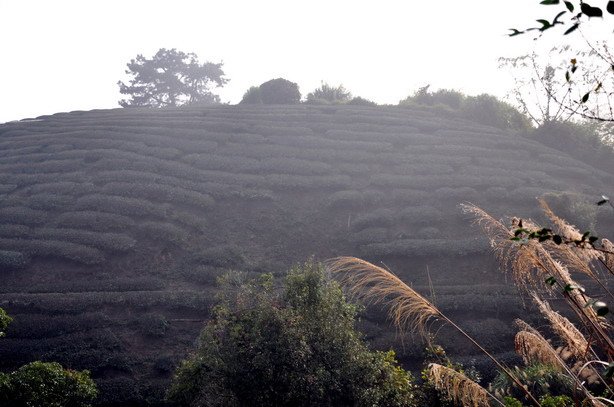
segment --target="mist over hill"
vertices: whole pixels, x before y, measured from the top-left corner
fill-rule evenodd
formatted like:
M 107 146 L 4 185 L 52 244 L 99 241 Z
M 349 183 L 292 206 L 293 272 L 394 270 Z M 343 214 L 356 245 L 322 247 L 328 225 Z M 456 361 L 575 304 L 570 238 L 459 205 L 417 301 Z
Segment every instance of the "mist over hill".
M 503 355 L 512 350 L 514 331 L 509 322 L 524 312 L 517 294 L 502 282 L 486 241 L 457 207 L 461 202 L 473 202 L 497 216 L 512 214 L 541 220 L 534 197 L 545 194 L 552 206 L 583 229 L 611 229 L 614 217 L 608 207 L 597 211 L 592 203 L 614 185 L 614 176 L 531 138 L 419 108 L 339 106 L 245 106 L 241 105 L 152 110 L 124 109 L 66 113 L 0 125 L 0 306 L 15 318 L 7 337 L 0 342 L 0 368 L 12 368 L 36 359 L 57 361 L 70 368 L 90 370 L 102 392 L 101 403 L 131 405 L 159 402 L 175 365 L 193 344 L 215 298 L 216 278 L 230 270 L 282 275 L 289 266 L 312 256 L 319 260 L 338 255 L 355 255 L 387 266 L 422 293 L 429 293 L 431 279 L 437 305 L 462 323 L 490 349 Z M 360 325 L 372 345 L 383 350 L 400 343 L 401 339 L 376 310 L 367 309 Z M 471 360 L 474 350 L 445 329 L 440 333 L 449 352 Z M 398 355 L 409 367 L 421 358 L 423 348 L 406 337 Z M 489 368 L 478 359 L 478 367 Z

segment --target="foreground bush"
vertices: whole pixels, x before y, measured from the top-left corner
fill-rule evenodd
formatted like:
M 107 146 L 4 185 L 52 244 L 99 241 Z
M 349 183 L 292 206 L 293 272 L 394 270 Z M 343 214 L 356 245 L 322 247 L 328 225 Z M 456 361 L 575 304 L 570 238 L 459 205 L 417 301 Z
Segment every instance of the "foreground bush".
M 309 262 L 303 266 L 292 268 L 287 277 L 283 294 L 276 294 L 270 276 L 264 275 L 258 281 L 242 282 L 227 285 L 222 302 L 214 309 L 214 317 L 202 332 L 196 353 L 183 362 L 177 371 L 169 395 L 170 399 L 184 406 L 414 406 L 412 376 L 397 365 L 393 352 L 370 352 L 355 328 L 356 306 L 347 303 L 339 286 L 326 278 L 322 266 Z
M 94 383 L 90 377 L 88 371 L 76 371 L 63 369 L 59 363 L 46 363 L 38 361 L 27 364 L 9 374 L 0 373 L 0 405 L 16 407 L 88 407 L 98 393 Z

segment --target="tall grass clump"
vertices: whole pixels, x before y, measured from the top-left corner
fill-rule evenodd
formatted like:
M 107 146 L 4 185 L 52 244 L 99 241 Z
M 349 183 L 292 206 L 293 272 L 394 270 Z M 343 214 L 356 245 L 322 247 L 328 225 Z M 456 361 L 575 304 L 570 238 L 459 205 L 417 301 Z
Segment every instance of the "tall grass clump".
M 462 205 L 463 212 L 472 216 L 486 235 L 503 271 L 510 274 L 522 298 L 530 298 L 538 311 L 548 323 L 552 338 L 548 338 L 523 320 L 516 321 L 519 329 L 514 342 L 516 351 L 523 359 L 528 368 L 512 368 L 504 365 L 462 328 L 440 311 L 435 305 L 388 270 L 354 257 L 340 257 L 327 261 L 328 269 L 351 294 L 372 304 L 383 304 L 388 310 L 390 319 L 400 329 L 418 333 L 430 343 L 430 329 L 435 321 L 450 325 L 494 362 L 518 399 L 498 390 L 491 391 L 472 380 L 453 366 L 429 364 L 424 378 L 436 389 L 446 394 L 454 404 L 466 406 L 512 405 L 561 405 L 573 401 L 574 405 L 599 406 L 614 405 L 612 399 L 612 378 L 614 374 L 614 346 L 611 339 L 612 326 L 609 322 L 609 309 L 604 299 L 613 297 L 607 285 L 614 272 L 612 268 L 613 246 L 609 240 L 583 233 L 554 213 L 545 200 L 540 199 L 539 203 L 546 217 L 553 225 L 548 229 L 529 219 L 511 218 L 508 226 L 477 206 L 469 204 Z M 568 384 L 568 394 L 558 395 L 533 393 L 527 373 L 534 366 L 545 366 Z M 551 307 L 552 299 L 563 300 L 570 311 L 571 319 Z M 595 292 L 594 299 L 578 281 L 578 277 L 590 281 Z

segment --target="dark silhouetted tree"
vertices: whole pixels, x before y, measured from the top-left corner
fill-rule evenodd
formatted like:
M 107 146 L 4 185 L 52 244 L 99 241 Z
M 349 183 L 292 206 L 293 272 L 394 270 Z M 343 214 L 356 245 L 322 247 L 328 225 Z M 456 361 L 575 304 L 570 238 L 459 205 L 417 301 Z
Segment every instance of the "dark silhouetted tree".
M 123 107 L 159 107 L 178 106 L 190 104 L 204 104 L 219 103 L 219 96 L 212 93 L 210 88 L 223 86 L 227 81 L 222 70 L 222 63 L 215 63 L 207 62 L 200 64 L 197 56 L 193 53 L 184 53 L 173 48 L 169 50 L 161 48 L 150 60 L 140 55 L 128 63 L 126 73 L 132 76 L 128 85 L 119 80 L 120 93 L 129 97 L 118 102 Z
M 298 85 L 295 83 L 282 78 L 277 78 L 263 83 L 259 86 L 262 103 L 267 104 L 297 104 L 300 102 L 301 96 Z

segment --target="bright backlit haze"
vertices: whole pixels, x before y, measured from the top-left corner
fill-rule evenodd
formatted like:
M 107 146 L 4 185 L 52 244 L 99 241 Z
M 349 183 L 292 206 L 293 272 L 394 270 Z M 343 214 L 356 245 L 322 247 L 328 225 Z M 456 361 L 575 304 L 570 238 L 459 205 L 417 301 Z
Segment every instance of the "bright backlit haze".
M 0 122 L 65 111 L 118 107 L 119 94 L 117 80 L 128 80 L 124 72 L 127 62 L 138 54 L 150 57 L 161 47 L 196 53 L 201 61 L 224 62 L 223 68 L 230 82 L 218 92 L 224 102 L 237 103 L 248 88 L 273 78 L 282 77 L 298 83 L 303 96 L 325 81 L 333 85 L 342 84 L 354 94 L 382 103 L 396 103 L 423 85 L 431 84 L 432 88 L 454 88 L 469 94 L 490 93 L 502 98 L 512 85 L 509 75 L 497 69 L 497 57 L 527 54 L 538 43 L 542 46 L 561 42 L 561 31 L 548 33 L 539 41 L 533 41 L 532 36 L 506 37 L 508 27 L 526 28 L 535 18 L 551 17 L 552 12 L 534 0 L 503 2 L 488 0 L 461 2 L 452 0 L 434 1 L 269 1 L 172 1 L 132 0 L 128 1 L 0 0 L 0 51 L 3 57 L 0 67 L 0 87 L 3 96 L 0 108 Z

